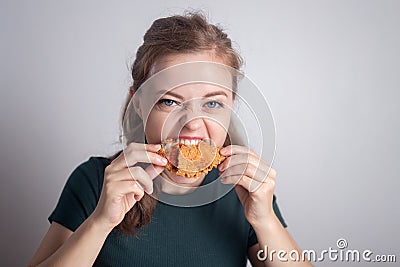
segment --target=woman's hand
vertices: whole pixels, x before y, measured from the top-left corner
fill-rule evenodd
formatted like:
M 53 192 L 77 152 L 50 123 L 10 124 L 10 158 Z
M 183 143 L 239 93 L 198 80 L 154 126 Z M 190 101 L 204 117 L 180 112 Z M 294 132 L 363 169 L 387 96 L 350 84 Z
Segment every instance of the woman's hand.
M 167 164 L 167 160 L 156 153 L 162 146 L 158 144 L 149 144 L 131 143 L 124 151 L 105 168 L 104 179 L 101 195 L 98 203 L 92 215 L 93 219 L 98 222 L 109 231 L 110 231 L 122 221 L 125 215 L 143 196 L 145 192 L 149 194 L 153 193 L 153 179 L 159 175 L 164 170 L 164 166 Z M 140 162 L 147 163 L 152 163 L 145 169 L 139 166 L 133 166 Z
M 240 200 L 244 208 L 246 218 L 253 227 L 256 225 L 264 224 L 270 220 L 274 220 L 275 216 L 272 205 L 276 175 L 276 171 L 270 167 L 268 163 L 262 159 L 247 147 L 235 145 L 230 145 L 220 150 L 221 155 L 227 156 L 226 160 L 217 167 L 222 172 L 221 177 L 221 182 L 225 184 L 235 184 L 235 189 Z

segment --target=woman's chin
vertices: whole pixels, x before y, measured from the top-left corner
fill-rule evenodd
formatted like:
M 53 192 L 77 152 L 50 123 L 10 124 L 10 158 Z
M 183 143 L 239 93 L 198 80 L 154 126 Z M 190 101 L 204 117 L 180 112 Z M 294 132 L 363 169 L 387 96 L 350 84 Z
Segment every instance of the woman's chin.
M 197 182 L 198 180 L 198 178 L 188 178 L 180 176 L 176 176 L 176 177 L 171 178 L 174 183 L 181 185 L 185 185 L 189 186 Z
M 193 178 L 189 178 L 173 174 L 170 172 L 166 170 L 168 173 L 168 178 L 174 183 L 178 185 L 185 186 L 190 186 L 190 187 L 194 186 L 198 186 L 200 185 L 204 175 L 199 177 Z

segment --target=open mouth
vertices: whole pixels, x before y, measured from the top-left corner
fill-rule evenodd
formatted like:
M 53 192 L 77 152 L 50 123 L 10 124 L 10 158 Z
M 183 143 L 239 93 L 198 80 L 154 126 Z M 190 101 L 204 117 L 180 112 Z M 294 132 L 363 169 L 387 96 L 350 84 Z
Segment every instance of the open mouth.
M 218 166 L 225 158 L 225 157 L 219 154 L 220 147 L 217 147 L 211 139 L 189 139 L 169 138 L 162 142 L 162 147 L 157 153 L 167 158 L 168 164 L 164 167 L 174 174 L 190 178 L 198 177 L 204 173 L 206 174 L 213 168 Z
M 192 139 L 174 138 L 168 138 L 161 143 L 163 147 L 168 148 L 171 146 L 177 145 L 196 146 L 201 142 L 205 142 L 210 145 L 214 145 L 212 140 L 208 138 L 202 139 Z

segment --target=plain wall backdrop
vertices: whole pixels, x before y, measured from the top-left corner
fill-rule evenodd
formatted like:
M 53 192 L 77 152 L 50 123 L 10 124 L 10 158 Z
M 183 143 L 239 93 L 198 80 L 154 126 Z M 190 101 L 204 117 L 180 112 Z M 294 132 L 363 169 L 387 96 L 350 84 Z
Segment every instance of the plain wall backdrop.
M 188 8 L 205 10 L 212 23 L 220 23 L 235 42 L 246 62 L 244 71 L 259 87 L 267 98 L 275 118 L 277 150 L 273 166 L 278 172 L 276 193 L 279 205 L 289 230 L 303 249 L 313 249 L 319 252 L 330 247 L 335 248 L 338 238 L 346 238 L 349 249 L 370 249 L 376 254 L 396 254 L 399 262 L 400 218 L 399 200 L 400 100 L 400 1 L 379 0 L 297 1 L 113 1 L 0 1 L 0 84 L 1 88 L 0 119 L 1 126 L 0 155 L 1 266 L 25 266 L 32 256 L 49 226 L 47 218 L 55 206 L 68 176 L 76 166 L 94 155 L 110 155 L 119 148 L 118 142 L 120 111 L 130 83 L 129 67 L 145 32 L 156 18 L 182 12 Z M 365 263 L 332 262 L 327 259 L 316 266 L 364 266 Z M 370 266 L 394 266 L 394 264 L 374 264 Z

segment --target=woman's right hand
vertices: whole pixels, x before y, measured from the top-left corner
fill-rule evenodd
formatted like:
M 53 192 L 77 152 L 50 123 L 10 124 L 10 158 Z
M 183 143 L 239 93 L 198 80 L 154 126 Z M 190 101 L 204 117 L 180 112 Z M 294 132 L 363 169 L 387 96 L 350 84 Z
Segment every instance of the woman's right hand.
M 155 153 L 161 148 L 161 144 L 152 144 L 130 143 L 124 151 L 105 168 L 103 186 L 99 201 L 94 211 L 91 216 L 93 220 L 99 223 L 109 231 L 110 231 L 122 221 L 125 215 L 143 196 L 145 192 L 149 194 L 153 193 L 153 179 L 159 175 L 164 169 L 164 167 L 167 163 L 167 159 Z M 133 166 L 140 162 L 151 164 L 145 169 L 139 166 Z

